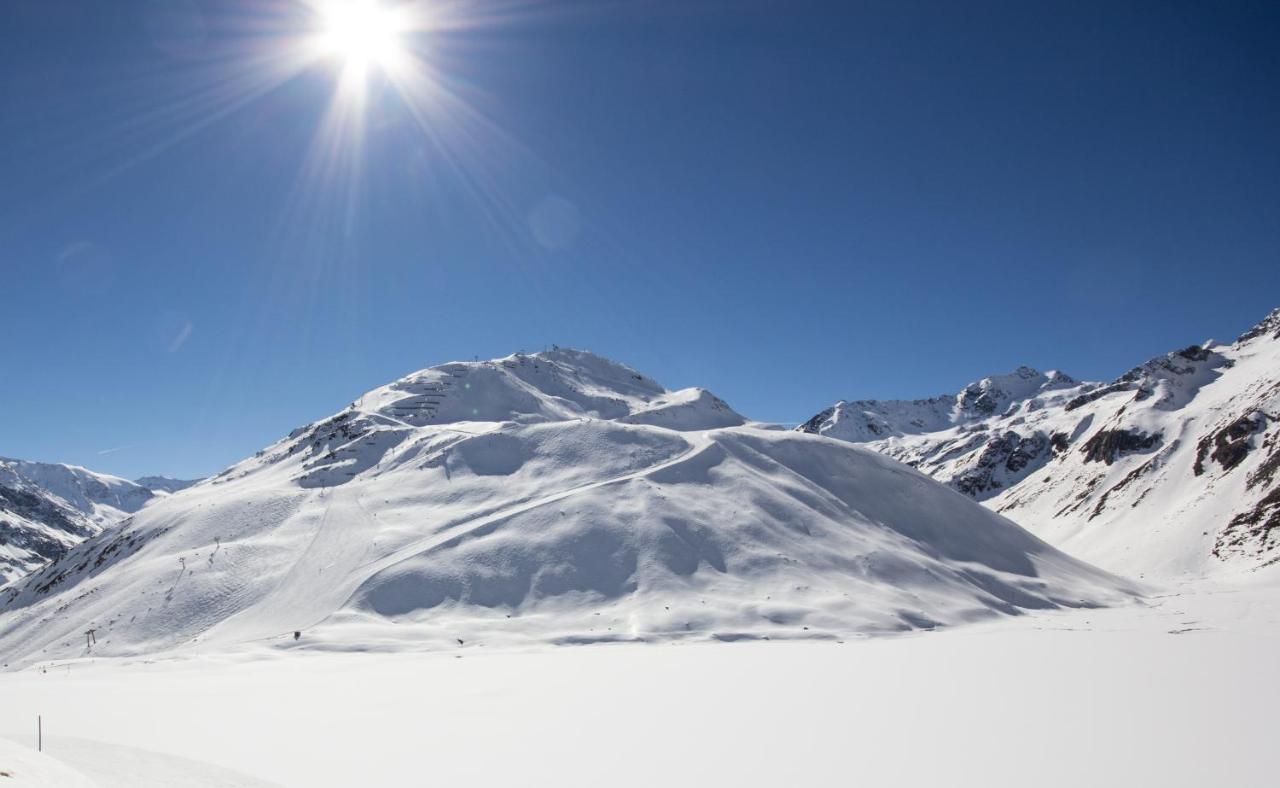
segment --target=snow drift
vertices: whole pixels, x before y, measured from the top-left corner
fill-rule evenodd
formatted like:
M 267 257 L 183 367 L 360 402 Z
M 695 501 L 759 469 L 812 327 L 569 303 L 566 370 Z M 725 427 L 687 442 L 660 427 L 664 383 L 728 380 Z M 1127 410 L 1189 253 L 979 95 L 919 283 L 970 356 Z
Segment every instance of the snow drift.
M 282 648 L 385 649 L 520 643 L 820 637 L 929 628 L 1031 609 L 1118 604 L 1134 592 L 1126 583 L 1058 552 L 1009 521 L 904 465 L 849 444 L 817 436 L 753 428 L 720 399 L 698 389 L 672 392 L 625 366 L 582 351 L 557 350 L 484 362 L 444 364 L 365 394 L 339 414 L 307 426 L 183 494 L 158 501 L 0 594 L 0 655 L 10 664 L 86 655 L 126 655 L 257 642 Z

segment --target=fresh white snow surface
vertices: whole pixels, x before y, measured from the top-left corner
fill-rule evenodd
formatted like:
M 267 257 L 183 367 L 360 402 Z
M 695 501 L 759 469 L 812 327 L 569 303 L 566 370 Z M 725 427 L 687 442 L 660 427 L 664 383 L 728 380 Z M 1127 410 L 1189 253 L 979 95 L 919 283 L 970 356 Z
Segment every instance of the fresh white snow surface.
M 925 629 L 1042 609 L 1131 603 L 1138 587 L 1067 557 L 998 515 L 897 462 L 841 441 L 749 427 L 721 400 L 699 389 L 673 393 L 623 365 L 581 351 L 559 350 L 486 362 L 445 364 L 368 393 L 336 416 L 306 427 L 216 477 L 147 507 L 116 527 L 0 593 L 0 658 L 11 667 L 58 659 L 220 650 L 251 641 L 280 649 L 392 651 L 542 643 L 819 638 Z
M 467 645 L 448 652 L 383 654 L 281 653 L 245 646 L 237 653 L 172 660 L 79 660 L 0 674 L 0 731 L 22 743 L 33 743 L 35 714 L 44 714 L 46 750 L 62 758 L 65 738 L 97 740 L 104 752 L 127 746 L 204 764 L 217 766 L 285 786 L 421 785 L 696 786 L 856 785 L 1253 787 L 1274 786 L 1274 715 L 1280 688 L 1272 679 L 1280 635 L 1280 599 L 1272 577 L 1270 586 L 1255 578 L 1156 592 L 1144 605 L 1098 610 L 1045 611 L 952 630 L 833 641 L 624 644 L 506 649 Z M 67 762 L 93 777 L 104 764 L 68 755 Z M 193 784 L 137 779 L 136 788 Z M 216 785 L 261 785 L 246 778 Z
M 98 788 L 98 784 L 85 775 L 57 759 L 32 749 L 0 737 L 0 784 L 8 788 Z
M 188 758 L 59 734 L 48 742 L 43 753 L 33 752 L 14 741 L 30 737 L 16 736 L 0 739 L 0 786 L 40 786 L 55 788 L 270 788 L 276 784 L 254 778 L 227 768 Z M 6 771 L 12 781 L 3 781 Z

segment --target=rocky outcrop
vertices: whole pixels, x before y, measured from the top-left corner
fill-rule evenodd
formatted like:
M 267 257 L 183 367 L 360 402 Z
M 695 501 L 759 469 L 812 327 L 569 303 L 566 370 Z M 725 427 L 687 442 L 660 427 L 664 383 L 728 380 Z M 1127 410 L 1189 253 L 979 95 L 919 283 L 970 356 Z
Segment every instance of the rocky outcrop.
M 1274 310 L 1265 318 L 1252 328 L 1241 334 L 1237 340 L 1237 344 L 1243 344 L 1255 339 L 1263 337 L 1280 340 L 1280 308 Z
M 1085 462 L 1102 462 L 1108 465 L 1113 464 L 1118 457 L 1135 452 L 1147 450 L 1159 444 L 1161 438 L 1159 434 L 1149 435 L 1136 430 L 1118 429 L 1100 430 L 1088 439 L 1081 447 Z
M 957 490 L 972 497 L 981 498 L 985 494 L 1016 482 L 1032 464 L 1042 464 L 1047 458 L 1048 438 L 1038 432 L 1026 437 L 1012 431 L 1007 431 L 990 439 L 979 454 L 973 466 L 954 477 L 950 483 Z
M 1198 442 L 1194 472 L 1198 477 L 1205 472 L 1205 460 L 1207 456 L 1218 464 L 1225 471 L 1231 470 L 1243 461 L 1251 449 L 1250 437 L 1264 431 L 1268 420 L 1264 413 L 1254 412 L 1231 421 L 1226 427 L 1204 437 Z

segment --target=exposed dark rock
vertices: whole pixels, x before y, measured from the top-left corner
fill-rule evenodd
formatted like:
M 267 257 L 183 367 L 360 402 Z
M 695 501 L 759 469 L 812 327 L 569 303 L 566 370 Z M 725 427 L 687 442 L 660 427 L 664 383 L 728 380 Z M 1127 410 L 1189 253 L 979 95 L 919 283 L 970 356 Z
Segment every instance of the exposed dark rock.
M 821 426 L 834 414 L 834 408 L 827 408 L 799 426 L 796 431 L 812 434 L 819 434 Z
M 1272 539 L 1272 532 L 1280 527 L 1280 487 L 1277 487 L 1262 498 L 1254 508 L 1233 518 L 1217 539 L 1213 552 L 1215 556 L 1222 557 L 1224 552 L 1243 550 L 1249 542 L 1255 543 L 1259 554 L 1266 553 L 1276 546 Z
M 1103 462 L 1110 466 L 1119 456 L 1149 449 L 1157 445 L 1161 439 L 1160 433 L 1149 435 L 1140 431 L 1123 429 L 1112 429 L 1097 431 L 1080 449 L 1085 455 L 1085 462 Z
M 1003 488 L 1005 481 L 999 478 L 998 471 L 1002 468 L 1015 477 L 1032 463 L 1043 456 L 1049 440 L 1040 432 L 1024 437 L 1013 431 L 1007 431 L 990 439 L 978 457 L 974 465 L 952 479 L 950 483 L 957 490 L 972 497 L 977 497 L 986 492 Z
M 1268 316 L 1252 328 L 1241 335 L 1236 341 L 1240 343 L 1263 336 L 1270 335 L 1275 339 L 1280 339 L 1280 307 L 1271 312 Z
M 1059 432 L 1053 434 L 1050 438 L 1050 443 L 1055 454 L 1062 454 L 1069 450 L 1070 442 L 1070 437 L 1067 433 Z
M 1268 487 L 1280 470 L 1280 449 L 1273 435 L 1271 440 L 1264 442 L 1264 447 L 1270 452 L 1260 465 L 1249 476 L 1247 482 L 1248 489 L 1252 489 L 1258 486 Z
M 988 391 L 966 389 L 961 396 L 961 407 L 965 409 L 988 415 L 994 412 L 998 406 L 998 400 Z
M 1090 392 L 1078 396 L 1069 401 L 1065 404 L 1064 409 L 1069 412 L 1103 397 L 1115 392 L 1127 390 L 1133 388 L 1126 382 L 1119 382 L 1098 388 Z
M 1154 373 L 1164 372 L 1179 376 L 1194 373 L 1197 369 L 1195 364 L 1210 361 L 1211 351 L 1202 347 L 1193 345 L 1162 357 L 1158 357 L 1128 371 L 1118 379 L 1115 383 L 1140 383 Z
M 1175 351 L 1173 355 L 1180 357 L 1188 361 L 1195 362 L 1202 362 L 1208 360 L 1210 351 L 1207 349 L 1197 345 L 1193 345 L 1178 351 Z
M 57 540 L 35 531 L 19 527 L 8 521 L 0 520 L 0 545 L 11 545 L 22 550 L 28 551 L 46 559 L 55 559 L 61 557 L 68 549 L 67 545 Z
M 48 499 L 29 491 L 0 485 L 0 508 L 27 519 L 39 522 L 72 535 L 86 538 L 94 533 L 92 529 L 74 521 L 58 506 Z
M 1202 475 L 1205 471 L 1204 462 L 1207 455 L 1222 467 L 1224 471 L 1229 471 L 1245 459 L 1251 448 L 1250 437 L 1266 428 L 1267 420 L 1265 414 L 1256 412 L 1237 419 L 1218 431 L 1204 437 L 1197 445 L 1197 454 L 1193 469 L 1196 476 Z

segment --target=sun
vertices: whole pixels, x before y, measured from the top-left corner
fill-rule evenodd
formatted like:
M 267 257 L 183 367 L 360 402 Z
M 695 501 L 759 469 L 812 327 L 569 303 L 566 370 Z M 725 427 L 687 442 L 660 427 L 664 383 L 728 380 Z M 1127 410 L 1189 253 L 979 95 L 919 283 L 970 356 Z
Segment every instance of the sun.
M 322 27 L 318 42 L 323 53 L 341 60 L 347 68 L 363 72 L 374 66 L 389 69 L 405 54 L 403 37 L 405 26 L 399 14 L 375 0 L 331 0 L 321 8 Z

